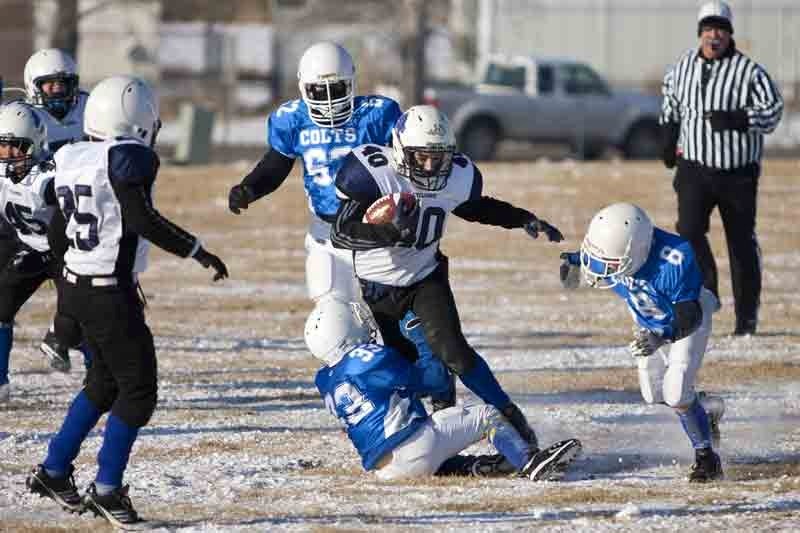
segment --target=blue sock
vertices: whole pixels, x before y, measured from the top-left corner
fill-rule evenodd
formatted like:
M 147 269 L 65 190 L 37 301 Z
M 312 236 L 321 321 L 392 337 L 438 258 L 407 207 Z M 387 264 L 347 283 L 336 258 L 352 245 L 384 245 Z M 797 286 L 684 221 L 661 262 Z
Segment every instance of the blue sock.
M 478 396 L 483 401 L 501 410 L 511 403 L 510 399 L 500 386 L 485 360 L 479 354 L 475 353 L 475 363 L 473 367 L 470 371 L 459 376 L 463 384 Z
M 96 483 L 116 488 L 122 485 L 123 474 L 127 465 L 130 453 L 138 434 L 139 428 L 129 426 L 113 413 L 108 416 L 103 443 L 98 455 L 98 463 L 99 467 L 96 479 Z
M 692 444 L 694 449 L 711 448 L 711 436 L 710 423 L 706 412 L 696 397 L 686 412 L 678 413 L 681 423 Z
M 408 311 L 404 317 L 400 322 L 401 331 L 406 338 L 414 343 L 418 354 L 417 366 L 423 367 L 428 365 L 436 357 L 426 340 L 423 327 L 420 321 L 412 311 Z M 448 381 L 440 387 L 441 392 L 432 393 L 430 396 L 433 401 L 447 401 L 455 398 L 455 382 L 451 379 L 449 370 L 445 369 L 446 371 L 442 376 Z
M 97 423 L 102 414 L 89 399 L 83 390 L 74 399 L 59 431 L 51 440 L 48 447 L 48 453 L 43 465 L 50 476 L 61 477 L 66 473 L 73 460 L 77 457 L 82 443 L 88 434 Z
M 9 381 L 9 364 L 10 354 L 13 342 L 13 324 L 7 323 L 0 323 L 0 385 L 7 384 Z
M 82 353 L 84 360 L 84 364 L 86 371 L 90 368 L 93 356 L 87 342 L 83 341 L 78 347 L 78 350 Z
M 528 444 L 520 436 L 516 430 L 497 413 L 497 418 L 492 420 L 488 433 L 489 440 L 495 447 L 517 470 L 521 470 L 527 463 L 530 458 L 530 449 Z

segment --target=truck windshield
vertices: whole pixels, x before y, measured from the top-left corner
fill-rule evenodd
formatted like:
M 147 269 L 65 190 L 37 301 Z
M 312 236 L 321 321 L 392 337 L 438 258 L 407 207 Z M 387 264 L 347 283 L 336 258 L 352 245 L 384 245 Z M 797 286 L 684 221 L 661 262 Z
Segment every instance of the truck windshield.
M 513 66 L 490 63 L 488 66 L 484 83 L 488 84 L 505 86 L 514 88 L 522 91 L 525 89 L 526 71 L 525 66 Z

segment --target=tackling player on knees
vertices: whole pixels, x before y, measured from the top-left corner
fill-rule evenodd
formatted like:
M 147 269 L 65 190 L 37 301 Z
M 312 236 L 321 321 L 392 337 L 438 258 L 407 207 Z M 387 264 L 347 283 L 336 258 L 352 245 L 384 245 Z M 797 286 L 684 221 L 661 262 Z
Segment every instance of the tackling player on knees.
M 486 437 L 514 468 L 518 474 L 534 480 L 548 480 L 561 473 L 581 449 L 579 441 L 571 439 L 557 443 L 546 450 L 532 451 L 529 445 L 494 406 L 483 404 L 445 408 L 429 416 L 418 396 L 439 392 L 449 387 L 448 372 L 437 357 L 422 353 L 414 364 L 395 350 L 375 343 L 376 327 L 369 313 L 361 304 L 341 302 L 333 296 L 319 301 L 305 323 L 305 339 L 310 352 L 325 365 L 317 373 L 315 383 L 329 411 L 339 420 L 360 456 L 365 470 L 374 471 L 381 480 L 427 476 L 437 473 L 443 464 L 464 449 Z
M 674 409 L 696 453 L 696 459 L 689 476 L 690 482 L 706 482 L 721 478 L 723 474 L 719 457 L 713 449 L 718 445 L 719 433 L 718 423 L 724 412 L 724 404 L 721 398 L 695 392 L 696 377 L 702 362 L 711 332 L 711 320 L 716 301 L 712 293 L 702 286 L 702 277 L 690 244 L 684 239 L 655 227 L 641 207 L 626 203 L 617 203 L 600 210 L 592 220 L 579 252 L 562 254 L 561 280 L 566 288 L 576 288 L 580 278 L 575 275 L 579 269 L 589 287 L 609 289 L 625 300 L 635 321 L 634 336 L 628 348 L 637 361 L 641 393 L 647 403 L 664 403 Z
M 91 141 L 69 144 L 56 152 L 55 190 L 59 205 L 48 230 L 52 240 L 67 240 L 62 282 L 58 286 L 58 314 L 80 324 L 94 357 L 83 389 L 75 397 L 58 432 L 50 441 L 46 458 L 26 479 L 30 491 L 50 498 L 69 511 L 91 510 L 121 528 L 140 522 L 122 481 L 132 447 L 141 427 L 147 424 L 157 404 L 157 370 L 153 337 L 145 321 L 144 307 L 137 291 L 139 274 L 145 270 L 150 243 L 181 257 L 191 257 L 207 268 L 214 268 L 214 281 L 228 277 L 226 265 L 216 256 L 206 251 L 198 239 L 162 216 L 153 205 L 152 192 L 160 162 L 153 148 L 160 125 L 158 100 L 143 80 L 127 76 L 114 76 L 96 85 L 86 104 L 85 131 Z M 97 476 L 81 499 L 73 479 L 74 463 L 83 441 L 103 414 L 110 411 L 99 452 Z

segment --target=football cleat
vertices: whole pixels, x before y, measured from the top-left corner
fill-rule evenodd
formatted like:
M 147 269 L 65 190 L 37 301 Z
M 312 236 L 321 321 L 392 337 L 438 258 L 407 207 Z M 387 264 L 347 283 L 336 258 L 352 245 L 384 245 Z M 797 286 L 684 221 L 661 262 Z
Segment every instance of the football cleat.
M 490 455 L 480 455 L 475 457 L 475 460 L 470 467 L 470 475 L 474 477 L 496 477 L 512 475 L 517 472 L 516 468 L 501 454 L 494 454 Z
M 724 476 L 719 455 L 715 453 L 712 449 L 705 448 L 696 450 L 696 456 L 695 463 L 692 465 L 689 476 L 689 482 L 696 483 L 705 483 L 716 480 L 721 480 Z
M 26 480 L 26 485 L 31 493 L 37 494 L 41 497 L 47 497 L 53 500 L 67 510 L 71 512 L 81 512 L 83 507 L 81 499 L 74 481 L 73 473 L 75 468 L 70 466 L 67 474 L 63 477 L 56 478 L 49 476 L 43 466 L 39 465 L 31 473 Z
M 92 482 L 83 498 L 83 503 L 84 509 L 93 512 L 95 516 L 101 516 L 114 526 L 120 529 L 127 530 L 133 530 L 141 528 L 144 522 L 138 515 L 134 508 L 128 495 L 129 487 L 128 485 L 118 488 L 106 495 L 98 495 L 96 491 L 96 486 Z
M 70 372 L 71 365 L 68 348 L 60 343 L 53 331 L 48 331 L 41 343 L 40 350 L 46 355 L 49 360 L 51 368 L 61 372 Z
M 721 434 L 719 424 L 724 414 L 725 410 L 724 400 L 720 396 L 708 395 L 706 392 L 702 391 L 698 393 L 698 399 L 708 416 L 710 424 L 712 443 L 712 447 L 715 449 L 719 448 L 721 440 Z
M 582 445 L 578 439 L 567 439 L 556 443 L 545 449 L 537 451 L 520 471 L 520 475 L 527 477 L 534 481 L 551 481 L 559 479 L 563 474 L 568 466 L 578 455 L 582 449 Z

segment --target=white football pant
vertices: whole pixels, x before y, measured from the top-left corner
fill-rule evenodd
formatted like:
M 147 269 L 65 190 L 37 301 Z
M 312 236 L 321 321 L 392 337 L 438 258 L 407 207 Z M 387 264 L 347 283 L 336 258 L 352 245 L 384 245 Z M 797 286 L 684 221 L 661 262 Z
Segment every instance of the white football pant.
M 445 461 L 483 438 L 492 424 L 502 417 L 497 409 L 488 404 L 476 404 L 447 408 L 433 413 L 420 427 L 417 431 L 392 451 L 392 458 L 385 466 L 375 471 L 377 477 L 384 480 L 428 476 L 433 475 Z
M 354 274 L 352 250 L 334 248 L 330 240 L 330 225 L 316 217 L 312 217 L 312 222 L 305 239 L 305 247 L 307 252 L 306 265 L 306 279 L 307 291 L 310 299 L 315 302 L 329 294 L 333 294 L 343 301 L 361 302 L 361 291 Z
M 663 347 L 649 357 L 637 357 L 640 388 L 643 399 L 648 403 L 665 403 L 672 408 L 686 408 L 694 401 L 696 395 L 694 387 L 697 374 L 702 363 L 712 328 L 712 314 L 715 310 L 716 300 L 711 292 L 703 287 L 699 299 L 703 315 L 701 325 L 691 335 Z

